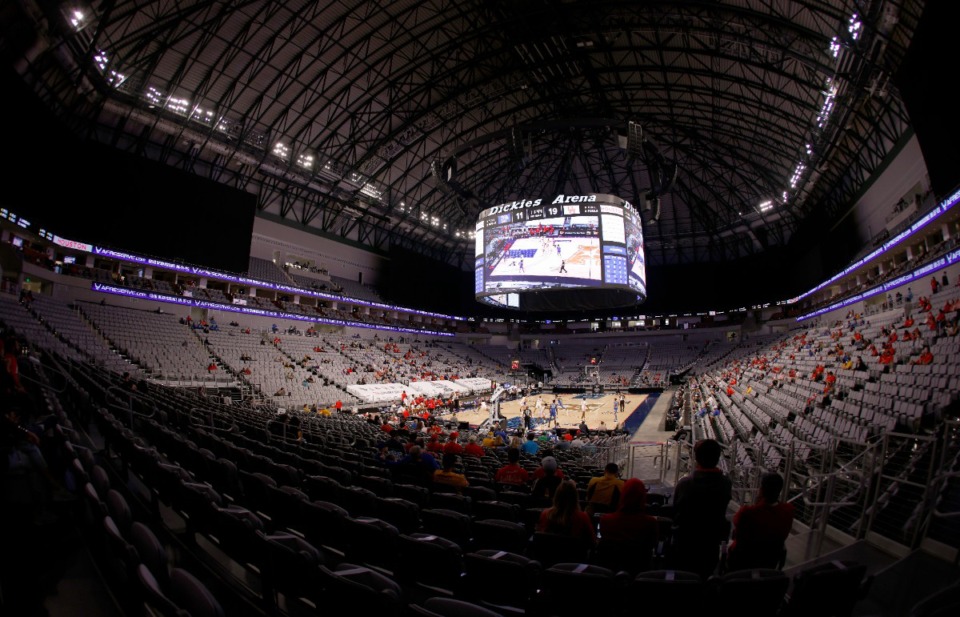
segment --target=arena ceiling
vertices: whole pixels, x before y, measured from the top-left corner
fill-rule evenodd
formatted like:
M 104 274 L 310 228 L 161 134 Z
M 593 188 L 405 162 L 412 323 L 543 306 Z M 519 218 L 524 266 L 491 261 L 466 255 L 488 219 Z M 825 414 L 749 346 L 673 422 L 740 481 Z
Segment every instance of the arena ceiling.
M 397 244 L 466 268 L 472 264 L 473 242 L 469 236 L 480 208 L 520 198 L 596 192 L 619 194 L 645 212 L 646 251 L 650 265 L 723 262 L 785 245 L 804 220 L 835 221 L 852 206 L 852 197 L 911 127 L 892 77 L 901 63 L 923 9 L 923 0 L 606 0 L 306 0 L 254 1 L 128 0 L 81 2 L 24 1 L 3 11 L 7 44 L 23 39 L 15 69 L 81 137 L 173 165 L 256 194 L 261 213 L 384 250 Z

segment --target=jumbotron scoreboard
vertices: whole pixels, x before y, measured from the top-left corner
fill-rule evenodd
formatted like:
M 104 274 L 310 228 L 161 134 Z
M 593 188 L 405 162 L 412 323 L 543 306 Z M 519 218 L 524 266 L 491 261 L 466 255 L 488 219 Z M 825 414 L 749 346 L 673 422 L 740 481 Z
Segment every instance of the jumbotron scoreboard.
M 492 305 L 526 311 L 588 310 L 621 307 L 639 304 L 646 298 L 646 277 L 641 219 L 631 203 L 612 195 L 591 193 L 584 195 L 558 195 L 546 198 L 522 199 L 498 205 L 481 211 L 476 225 L 475 288 L 477 300 Z

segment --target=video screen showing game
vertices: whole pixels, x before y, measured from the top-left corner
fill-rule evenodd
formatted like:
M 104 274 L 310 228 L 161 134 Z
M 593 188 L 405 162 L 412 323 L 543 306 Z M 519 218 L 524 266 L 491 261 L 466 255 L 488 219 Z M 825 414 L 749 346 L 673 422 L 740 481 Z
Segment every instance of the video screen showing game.
M 476 227 L 475 288 L 477 299 L 488 304 L 523 309 L 525 292 L 565 290 L 572 293 L 579 289 L 618 290 L 634 292 L 637 298 L 645 298 L 645 268 L 640 217 L 629 203 L 614 196 L 590 194 L 578 196 L 556 196 L 552 199 L 520 200 L 489 208 L 481 213 Z M 520 301 L 504 302 L 506 294 L 520 295 Z

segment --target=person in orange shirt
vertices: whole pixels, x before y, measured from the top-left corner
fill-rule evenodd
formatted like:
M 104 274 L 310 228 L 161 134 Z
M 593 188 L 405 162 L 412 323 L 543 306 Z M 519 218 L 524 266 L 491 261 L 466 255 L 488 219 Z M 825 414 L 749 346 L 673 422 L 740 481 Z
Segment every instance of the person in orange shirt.
M 457 473 L 453 470 L 456 463 L 456 455 L 449 452 L 444 452 L 442 460 L 442 469 L 434 470 L 433 479 L 434 486 L 441 486 L 454 489 L 458 494 L 470 484 L 464 474 Z

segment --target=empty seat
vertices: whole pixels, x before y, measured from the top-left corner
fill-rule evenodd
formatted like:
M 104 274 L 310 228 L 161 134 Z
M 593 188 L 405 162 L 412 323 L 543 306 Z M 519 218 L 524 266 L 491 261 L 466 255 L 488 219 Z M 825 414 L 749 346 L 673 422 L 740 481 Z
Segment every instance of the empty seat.
M 866 579 L 866 565 L 846 560 L 834 560 L 827 563 L 802 570 L 794 576 L 792 589 L 782 614 L 794 617 L 813 614 L 825 617 L 849 617 L 858 601 L 864 597 L 871 579 Z
M 526 610 L 540 582 L 541 568 L 539 563 L 520 554 L 497 550 L 480 550 L 464 555 L 464 566 L 463 589 L 465 597 L 495 609 L 507 607 L 511 609 Z
M 715 580 L 716 596 L 716 610 L 724 614 L 736 614 L 746 617 L 773 617 L 778 614 L 790 582 L 789 577 L 780 570 L 755 568 L 747 570 L 740 570 L 723 575 Z M 749 602 L 743 602 L 744 598 L 750 598 Z

